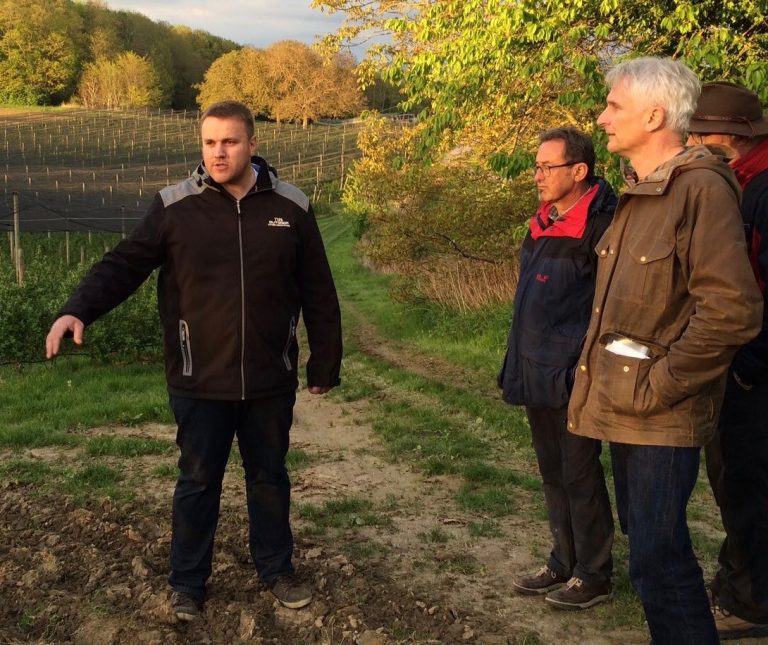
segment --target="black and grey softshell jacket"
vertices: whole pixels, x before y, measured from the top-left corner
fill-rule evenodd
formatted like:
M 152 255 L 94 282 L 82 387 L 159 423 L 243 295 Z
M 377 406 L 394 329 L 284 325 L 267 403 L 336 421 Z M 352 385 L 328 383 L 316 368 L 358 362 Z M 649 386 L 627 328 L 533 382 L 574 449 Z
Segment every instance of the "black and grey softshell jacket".
M 212 180 L 202 163 L 187 180 L 159 191 L 144 218 L 131 233 L 90 270 L 59 314 L 72 314 L 88 325 L 118 305 L 137 289 L 158 266 L 158 304 L 163 328 L 168 390 L 173 395 L 225 400 L 247 399 L 280 394 L 296 388 L 298 349 L 295 336 L 298 317 L 302 312 L 311 352 L 307 367 L 308 385 L 329 386 L 338 385 L 342 350 L 340 312 L 336 292 L 317 223 L 307 197 L 298 188 L 280 180 L 262 158 L 251 159 L 258 174 L 255 187 L 238 201 Z

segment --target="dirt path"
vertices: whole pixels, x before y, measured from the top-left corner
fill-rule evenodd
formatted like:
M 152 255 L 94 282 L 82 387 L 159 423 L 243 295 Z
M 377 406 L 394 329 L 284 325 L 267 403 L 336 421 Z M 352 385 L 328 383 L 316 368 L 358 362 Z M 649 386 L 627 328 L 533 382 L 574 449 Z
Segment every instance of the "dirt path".
M 364 354 L 380 359 L 389 364 L 426 378 L 438 381 L 450 387 L 460 383 L 464 386 L 492 398 L 497 398 L 493 386 L 483 375 L 469 369 L 463 368 L 437 357 L 427 355 L 405 344 L 399 344 L 385 338 L 371 322 L 349 302 L 345 302 L 345 315 L 352 319 L 346 329 L 353 338 L 357 349 Z
M 300 393 L 291 445 L 308 457 L 309 463 L 292 474 L 297 565 L 314 584 L 317 599 L 304 611 L 280 609 L 260 587 L 247 559 L 247 528 L 241 470 L 231 463 L 226 477 L 213 574 L 204 619 L 190 626 L 176 624 L 168 613 L 166 577 L 169 545 L 169 508 L 174 480 L 151 475 L 159 465 L 173 465 L 175 455 L 115 461 L 137 485 L 135 501 L 79 508 L 54 491 L 39 495 L 32 486 L 5 483 L 0 503 L 0 643 L 75 643 L 86 645 L 125 643 L 356 643 L 367 645 L 400 642 L 423 643 L 645 643 L 643 630 L 597 633 L 592 615 L 550 611 L 540 599 L 523 598 L 510 593 L 509 580 L 516 570 L 538 564 L 534 554 L 546 550 L 546 526 L 523 516 L 503 520 L 501 538 L 471 538 L 466 528 L 472 519 L 458 511 L 452 496 L 460 481 L 452 477 L 426 478 L 402 465 L 390 463 L 381 444 L 364 421 L 366 408 Z M 340 498 L 372 501 L 368 515 L 343 517 L 342 526 L 317 535 L 315 524 L 297 510 Z M 110 427 L 92 432 L 174 439 L 173 427 L 155 425 L 138 428 Z M 82 457 L 75 452 L 48 448 L 30 451 L 26 456 L 59 464 Z

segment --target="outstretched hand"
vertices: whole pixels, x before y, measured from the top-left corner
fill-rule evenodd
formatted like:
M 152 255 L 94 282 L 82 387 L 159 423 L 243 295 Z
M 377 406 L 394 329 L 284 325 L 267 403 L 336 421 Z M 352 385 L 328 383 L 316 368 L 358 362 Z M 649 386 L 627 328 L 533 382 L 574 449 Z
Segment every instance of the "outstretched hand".
M 332 386 L 308 386 L 308 389 L 311 394 L 324 394 L 328 392 L 332 389 Z
M 72 334 L 74 342 L 78 345 L 82 345 L 84 328 L 84 323 L 73 315 L 64 315 L 57 319 L 51 327 L 46 339 L 46 358 L 50 359 L 59 353 L 61 341 L 68 333 Z

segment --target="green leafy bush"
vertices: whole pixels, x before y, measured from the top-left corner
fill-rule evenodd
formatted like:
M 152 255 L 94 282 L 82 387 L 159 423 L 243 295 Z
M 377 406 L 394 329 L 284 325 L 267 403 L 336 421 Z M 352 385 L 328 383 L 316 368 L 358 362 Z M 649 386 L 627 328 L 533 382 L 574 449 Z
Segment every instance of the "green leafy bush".
M 95 235 L 90 238 L 85 234 L 70 234 L 71 257 L 77 256 L 79 261 L 66 264 L 64 246 L 64 234 L 24 234 L 21 241 L 25 259 L 23 287 L 18 285 L 9 252 L 0 255 L 0 363 L 8 363 L 43 360 L 45 352 L 45 337 L 58 312 L 92 264 L 100 258 L 106 247 L 113 245 L 119 238 L 114 235 Z M 162 350 L 162 334 L 157 311 L 156 278 L 154 274 L 137 292 L 115 310 L 88 328 L 82 350 L 77 350 L 102 359 L 112 355 L 159 356 Z M 63 352 L 73 351 L 74 345 L 65 345 Z

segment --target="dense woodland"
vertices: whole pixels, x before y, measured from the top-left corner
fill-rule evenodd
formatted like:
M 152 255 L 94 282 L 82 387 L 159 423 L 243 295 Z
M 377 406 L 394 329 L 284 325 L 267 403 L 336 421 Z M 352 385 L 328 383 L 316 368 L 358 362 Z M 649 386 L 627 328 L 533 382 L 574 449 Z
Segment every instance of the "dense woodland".
M 194 107 L 197 90 L 193 87 L 201 81 L 210 64 L 220 56 L 237 48 L 237 44 L 202 31 L 155 22 L 137 12 L 111 11 L 99 2 L 74 2 L 70 0 L 0 0 L 0 104 L 57 105 L 77 96 L 80 83 L 90 70 L 116 62 L 121 74 L 130 69 L 130 78 L 145 78 L 141 86 L 151 89 L 148 96 L 134 97 L 133 107 L 145 106 L 183 108 Z
M 279 121 L 297 121 L 306 124 L 321 117 L 356 117 L 365 105 L 385 110 L 395 108 L 401 97 L 393 85 L 378 77 L 368 82 L 365 94 L 359 86 L 356 61 L 350 54 L 324 53 L 296 41 L 280 41 L 263 50 L 246 47 L 199 30 L 155 22 L 137 12 L 113 11 L 99 1 L 47 0 L 0 0 L 0 105 L 56 105 L 72 102 L 86 107 L 111 109 L 152 107 L 182 109 L 205 106 L 218 99 L 237 98 L 246 102 L 258 116 Z

